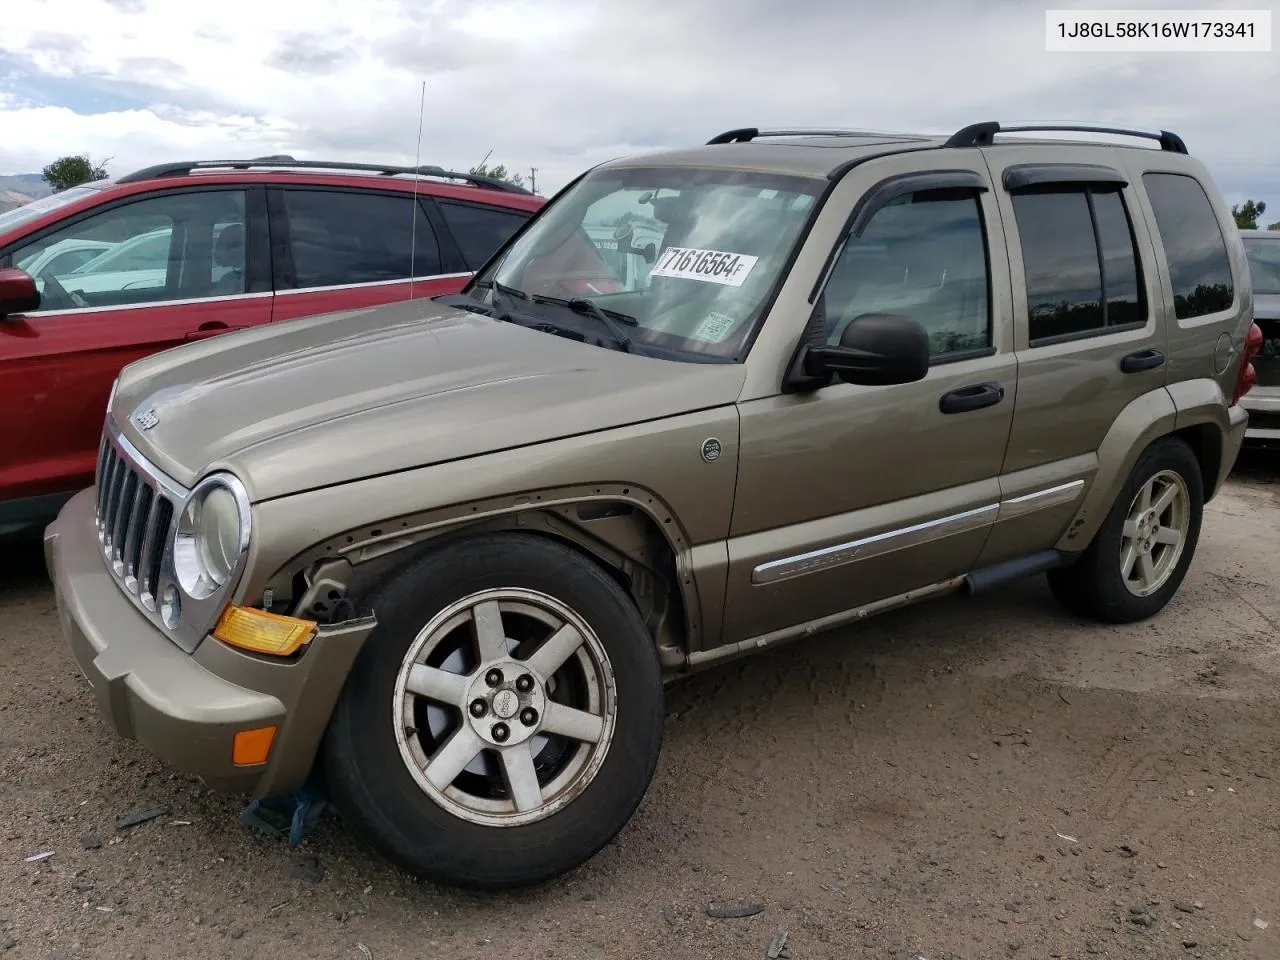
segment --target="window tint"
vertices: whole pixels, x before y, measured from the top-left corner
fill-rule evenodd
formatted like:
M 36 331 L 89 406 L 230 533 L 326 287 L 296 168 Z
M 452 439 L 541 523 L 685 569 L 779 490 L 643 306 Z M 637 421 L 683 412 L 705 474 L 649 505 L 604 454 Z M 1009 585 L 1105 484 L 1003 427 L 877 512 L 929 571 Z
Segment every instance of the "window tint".
M 522 212 L 440 200 L 438 204 L 449 230 L 458 244 L 469 269 L 478 270 L 489 258 L 531 215 Z
M 400 280 L 441 273 L 438 241 L 425 214 L 412 196 L 339 191 L 286 189 L 283 193 L 294 272 L 293 289 Z M 416 213 L 416 227 L 410 217 Z
M 1101 250 L 1106 301 L 1106 323 L 1111 326 L 1145 323 L 1145 315 L 1133 233 L 1119 191 L 1093 192 L 1091 196 Z
M 984 229 L 978 198 L 970 191 L 928 191 L 903 196 L 876 212 L 859 237 L 850 237 L 841 251 L 822 295 L 827 319 L 827 343 L 836 344 L 849 322 L 869 312 L 903 314 L 920 322 L 928 332 L 934 357 L 988 347 L 991 343 L 988 265 Z
M 1131 226 L 1120 192 L 1114 190 L 1072 187 L 1048 188 L 1014 195 L 1013 201 L 1024 266 L 1027 294 L 1030 342 L 1103 330 L 1146 321 L 1146 306 Z
M 1175 314 L 1178 319 L 1191 318 L 1229 309 L 1234 299 L 1233 281 L 1226 245 L 1212 206 L 1202 187 L 1194 178 L 1185 175 L 1148 173 L 1143 178 L 1167 260 L 1175 302 Z
M 118 206 L 75 222 L 11 251 L 11 263 L 31 265 L 41 293 L 41 311 L 103 306 L 120 306 L 231 295 L 245 293 L 244 192 L 223 190 L 186 193 L 171 192 Z

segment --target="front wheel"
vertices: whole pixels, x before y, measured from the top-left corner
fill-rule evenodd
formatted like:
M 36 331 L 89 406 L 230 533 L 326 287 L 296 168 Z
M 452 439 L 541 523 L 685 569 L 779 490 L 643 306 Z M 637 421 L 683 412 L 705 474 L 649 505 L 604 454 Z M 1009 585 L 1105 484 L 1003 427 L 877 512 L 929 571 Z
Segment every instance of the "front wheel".
M 420 877 L 456 887 L 499 889 L 540 883 L 579 865 L 612 840 L 632 816 L 650 783 L 661 748 L 663 691 L 654 644 L 628 595 L 604 570 L 577 552 L 552 540 L 521 534 L 497 534 L 437 549 L 409 566 L 369 599 L 379 622 L 349 675 L 326 737 L 325 760 L 333 800 L 346 819 L 384 856 Z
M 1092 543 L 1074 564 L 1048 573 L 1049 584 L 1056 597 L 1069 611 L 1104 622 L 1127 623 L 1149 618 L 1161 610 L 1177 591 L 1193 559 L 1201 526 L 1203 507 L 1203 483 L 1199 462 L 1191 448 L 1178 437 L 1165 437 L 1152 444 L 1141 456 Z

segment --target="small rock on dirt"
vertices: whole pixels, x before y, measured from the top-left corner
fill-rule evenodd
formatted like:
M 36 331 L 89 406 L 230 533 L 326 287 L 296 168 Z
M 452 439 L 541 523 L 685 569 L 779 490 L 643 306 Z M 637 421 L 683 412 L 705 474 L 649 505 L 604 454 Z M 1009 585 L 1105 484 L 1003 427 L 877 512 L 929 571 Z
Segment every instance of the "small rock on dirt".
M 788 931 L 784 928 L 778 931 L 773 938 L 766 951 L 766 957 L 770 960 L 778 960 L 788 952 L 787 945 Z
M 289 877 L 311 883 L 318 883 L 324 878 L 324 869 L 318 856 L 298 856 L 293 859 L 289 869 Z
M 728 903 L 724 904 L 711 904 L 706 909 L 707 916 L 717 919 L 724 919 L 749 917 L 763 912 L 765 905 L 758 903 Z
M 131 813 L 120 819 L 115 825 L 117 832 L 137 826 L 166 815 L 168 811 L 167 807 L 161 806 Z
M 1184 913 L 1190 914 L 1195 911 L 1195 906 L 1191 903 L 1183 901 L 1174 901 L 1172 905 L 1177 910 Z
M 81 841 L 83 848 L 87 850 L 93 850 L 100 849 L 103 844 L 102 839 L 95 834 L 90 833 L 82 836 Z

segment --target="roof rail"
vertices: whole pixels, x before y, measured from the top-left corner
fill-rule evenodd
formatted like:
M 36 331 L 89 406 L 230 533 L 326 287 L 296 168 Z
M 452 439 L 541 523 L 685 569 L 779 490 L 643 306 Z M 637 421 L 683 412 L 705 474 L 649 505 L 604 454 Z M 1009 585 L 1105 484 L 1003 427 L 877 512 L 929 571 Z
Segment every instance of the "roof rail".
M 707 141 L 707 145 L 723 144 L 737 142 L 746 142 L 765 137 L 826 136 L 884 136 L 921 138 L 916 135 L 883 131 L 825 128 L 806 128 L 767 130 L 752 127 L 728 130 Z
M 955 133 L 944 143 L 945 147 L 980 147 L 993 145 L 995 134 L 1015 132 L 1083 132 L 1129 136 L 1158 141 L 1162 150 L 1186 155 L 1189 151 L 1181 137 L 1168 131 L 1140 128 L 1127 128 L 1083 123 L 1063 122 L 1035 122 L 1004 124 L 997 121 L 987 121 L 968 125 Z
M 186 175 L 198 170 L 213 170 L 224 169 L 241 170 L 256 168 L 290 170 L 328 170 L 369 173 L 390 176 L 404 174 L 462 181 L 474 185 L 514 193 L 532 195 L 526 188 L 494 178 L 444 169 L 436 165 L 414 167 L 334 161 L 300 160 L 281 154 L 244 160 L 195 161 L 164 163 L 141 169 L 117 179 L 116 183 L 127 183 L 159 178 Z

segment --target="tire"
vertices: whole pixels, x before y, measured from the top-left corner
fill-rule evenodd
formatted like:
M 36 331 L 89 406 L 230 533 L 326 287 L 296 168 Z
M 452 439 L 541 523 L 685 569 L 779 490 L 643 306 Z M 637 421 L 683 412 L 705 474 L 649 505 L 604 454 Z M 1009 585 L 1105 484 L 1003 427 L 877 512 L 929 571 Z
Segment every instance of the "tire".
M 519 533 L 499 533 L 439 547 L 410 564 L 367 598 L 379 621 L 356 660 L 337 703 L 325 738 L 324 757 L 331 799 L 354 831 L 386 858 L 419 878 L 452 887 L 495 890 L 529 886 L 552 879 L 580 865 L 609 843 L 629 821 L 649 787 L 660 752 L 664 720 L 663 687 L 654 643 L 630 598 L 606 571 L 576 551 L 544 537 Z M 470 644 L 472 658 L 460 671 L 473 677 L 459 700 L 455 695 L 460 679 L 446 685 L 457 709 L 422 713 L 426 698 L 397 691 L 426 684 L 405 666 L 414 650 L 433 650 L 428 660 L 454 648 L 454 660 L 434 665 L 433 684 L 450 665 L 456 671 Z M 437 788 L 430 782 L 431 765 L 455 739 L 468 745 L 452 754 L 461 758 L 484 735 L 482 757 Z M 575 619 L 587 638 L 549 682 L 532 665 L 547 666 L 560 656 L 538 632 L 572 638 Z M 588 705 L 572 716 L 578 736 L 598 735 L 605 746 L 541 732 L 568 717 L 551 699 L 575 696 Z M 525 776 L 525 811 L 519 808 L 513 763 L 521 749 L 545 763 L 531 794 Z M 474 607 L 453 631 L 439 617 L 477 597 L 500 603 L 501 633 L 484 633 L 494 607 Z M 507 659 L 480 660 L 480 635 L 505 638 L 522 642 Z M 592 703 L 600 708 L 600 726 L 580 726 Z M 453 739 L 433 726 L 442 716 L 455 726 Z M 474 720 L 467 714 L 488 696 L 484 719 Z M 544 709 L 536 726 L 521 723 L 540 706 Z M 500 687 L 491 687 L 493 663 L 504 676 Z M 491 742 L 509 722 L 505 747 Z M 548 776 L 568 787 L 548 794 Z M 554 628 L 557 617 L 569 626 Z
M 1180 438 L 1169 436 L 1156 441 L 1144 451 L 1091 544 L 1072 565 L 1048 572 L 1049 587 L 1062 605 L 1072 613 L 1106 623 L 1121 624 L 1144 620 L 1158 613 L 1178 590 L 1192 561 L 1198 541 L 1203 513 L 1203 482 L 1199 461 L 1189 446 Z M 1126 526 L 1138 497 L 1152 480 L 1161 490 L 1165 481 L 1181 485 L 1174 498 L 1183 498 L 1181 551 L 1169 557 L 1164 576 L 1150 581 L 1159 585 L 1142 595 L 1127 585 L 1122 566 L 1126 546 Z M 1171 526 L 1156 527 L 1154 536 L 1149 538 L 1153 566 L 1159 570 L 1161 549 L 1168 546 L 1155 540 L 1167 536 Z M 1141 568 L 1142 547 L 1138 543 L 1136 570 Z M 1166 511 L 1161 519 L 1169 520 L 1174 515 Z M 1139 534 L 1146 528 L 1136 527 Z

